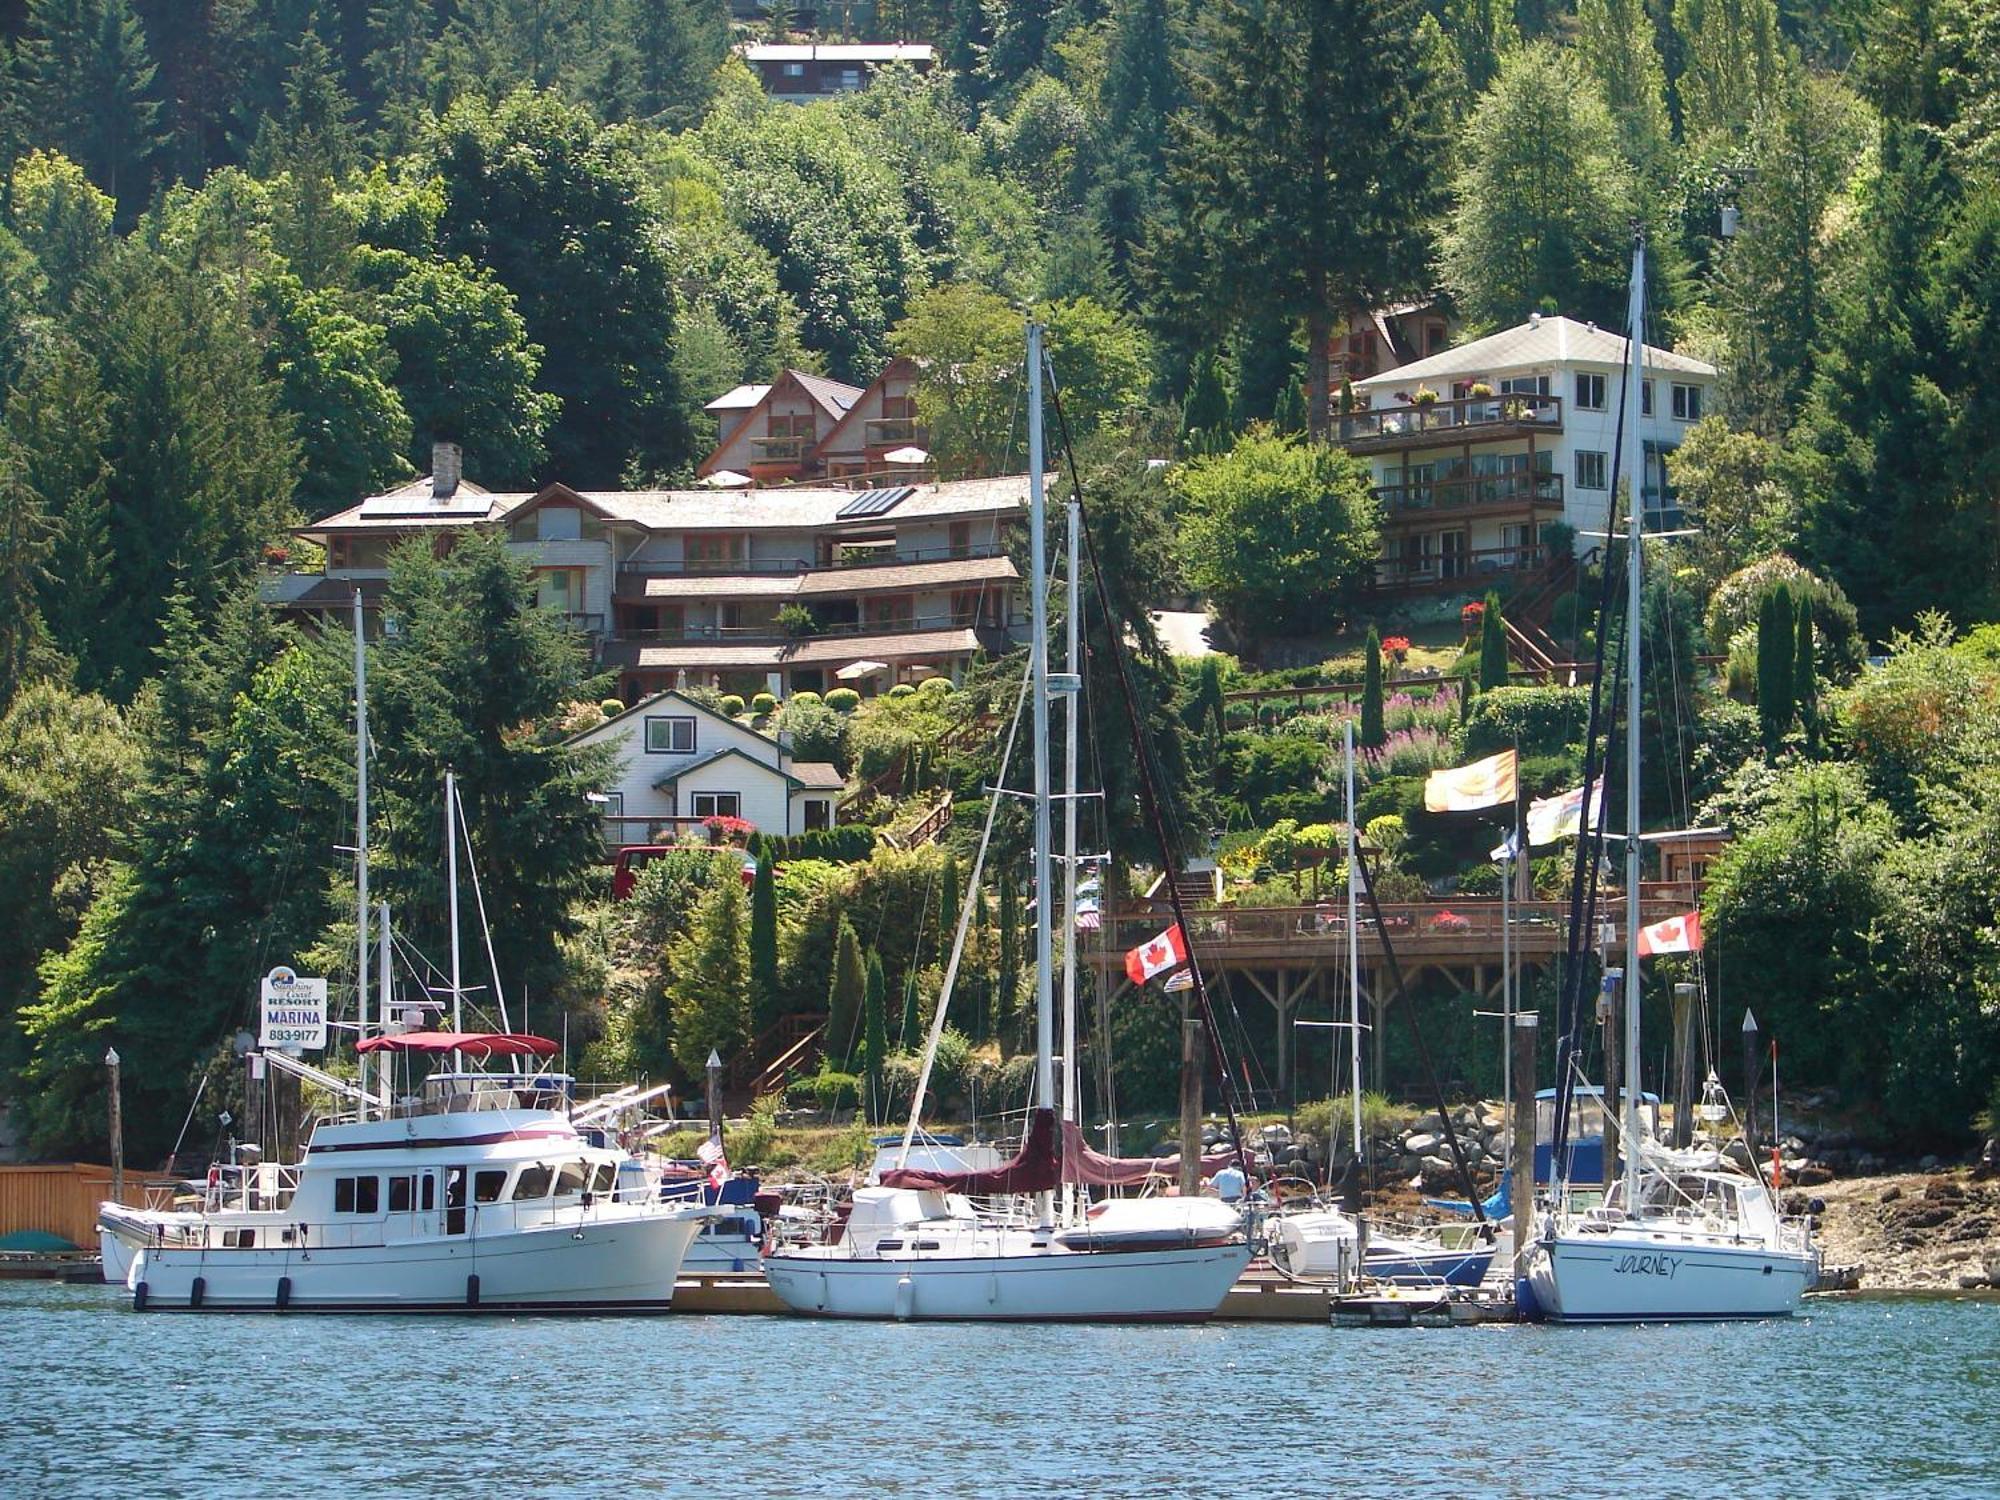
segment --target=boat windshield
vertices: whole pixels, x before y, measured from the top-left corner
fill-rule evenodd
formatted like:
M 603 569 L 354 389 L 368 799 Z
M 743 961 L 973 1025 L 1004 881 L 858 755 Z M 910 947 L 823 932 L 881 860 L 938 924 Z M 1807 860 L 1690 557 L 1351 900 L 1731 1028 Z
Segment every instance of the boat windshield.
M 433 1074 L 424 1080 L 410 1105 L 410 1114 L 460 1113 L 509 1109 L 566 1110 L 574 1097 L 574 1079 L 568 1075 L 548 1073 L 501 1073 L 450 1072 Z

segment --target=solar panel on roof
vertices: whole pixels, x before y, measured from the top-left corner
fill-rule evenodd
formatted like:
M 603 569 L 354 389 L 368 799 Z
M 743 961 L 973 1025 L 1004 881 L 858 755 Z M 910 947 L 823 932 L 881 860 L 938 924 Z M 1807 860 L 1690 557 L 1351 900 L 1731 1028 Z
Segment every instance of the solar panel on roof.
M 892 488 L 872 489 L 861 492 L 842 505 L 836 512 L 836 519 L 868 518 L 884 515 L 915 492 L 915 487 L 905 486 Z

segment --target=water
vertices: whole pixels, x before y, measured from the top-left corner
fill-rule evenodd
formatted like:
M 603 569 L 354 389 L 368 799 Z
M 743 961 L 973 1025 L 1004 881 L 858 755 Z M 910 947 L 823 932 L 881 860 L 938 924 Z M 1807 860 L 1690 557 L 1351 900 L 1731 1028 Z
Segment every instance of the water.
M 715 1495 L 1134 1496 L 1469 1495 L 1992 1496 L 2000 1492 L 2000 1302 L 1887 1298 L 1820 1303 L 1792 1323 L 1595 1330 L 1515 1328 L 1355 1331 L 1312 1325 L 1217 1324 L 1202 1328 L 894 1326 L 697 1315 L 598 1320 L 131 1314 L 111 1289 L 0 1282 L 0 1486 L 11 1495 Z

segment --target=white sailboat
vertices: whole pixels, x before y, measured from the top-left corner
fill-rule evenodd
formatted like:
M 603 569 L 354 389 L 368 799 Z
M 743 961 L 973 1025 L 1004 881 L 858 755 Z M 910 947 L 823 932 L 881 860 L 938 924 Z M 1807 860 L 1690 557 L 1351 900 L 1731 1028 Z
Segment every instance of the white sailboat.
M 1789 1317 L 1818 1277 L 1818 1258 L 1807 1221 L 1786 1219 L 1763 1178 L 1732 1171 L 1717 1152 L 1673 1152 L 1646 1136 L 1640 1116 L 1640 812 L 1639 753 L 1643 512 L 1639 484 L 1627 482 L 1627 747 L 1626 934 L 1624 1016 L 1624 1172 L 1599 1204 L 1577 1208 L 1558 1188 L 1554 1207 L 1541 1219 L 1525 1270 L 1526 1289 L 1540 1315 L 1557 1322 L 1620 1322 Z M 1625 377 L 1623 446 L 1628 472 L 1639 470 L 1639 393 L 1644 376 L 1644 245 L 1634 248 L 1629 298 L 1630 362 Z M 1517 1205 L 1517 1223 L 1527 1219 L 1527 1205 Z
M 196 1204 L 173 1210 L 100 1209 L 106 1266 L 122 1264 L 135 1308 L 371 1310 L 665 1310 L 686 1253 L 711 1211 L 698 1204 L 663 1203 L 653 1183 L 620 1181 L 629 1154 L 586 1140 L 570 1117 L 574 1081 L 541 1065 L 559 1049 L 545 1037 L 463 1030 L 456 867 L 458 841 L 456 780 L 447 772 L 445 793 L 453 1028 L 448 1032 L 371 1029 L 367 992 L 368 927 L 365 669 L 358 597 L 355 611 L 357 716 L 360 1085 L 353 1085 L 275 1052 L 265 1060 L 312 1079 L 353 1105 L 353 1117 L 320 1122 L 298 1165 L 263 1163 L 247 1150 L 232 1165 L 213 1168 Z M 393 1062 L 446 1062 L 391 1105 Z M 387 1010 L 386 912 L 383 908 L 384 971 L 378 999 Z M 468 1061 L 519 1064 L 491 1072 L 465 1066 Z M 379 1068 L 380 1096 L 368 1086 L 371 1062 Z
M 1056 1111 L 1051 790 L 1042 407 L 1041 328 L 1028 325 L 1031 577 L 1033 624 L 1028 687 L 1033 708 L 1035 928 L 1038 1102 L 1017 1157 L 996 1169 L 959 1173 L 889 1173 L 885 1184 L 858 1189 L 844 1230 L 835 1242 L 775 1249 L 763 1258 L 768 1283 L 794 1312 L 847 1318 L 1060 1321 L 1195 1321 L 1210 1317 L 1250 1261 L 1251 1251 L 1236 1210 L 1214 1198 L 1107 1200 L 1085 1208 L 1072 1179 L 1058 1204 L 1054 1190 L 1065 1178 Z M 1077 511 L 1070 511 L 1069 671 L 1060 684 L 1067 697 L 1066 908 L 1063 1122 L 1076 1125 L 1074 989 L 1075 816 L 1078 670 Z M 988 1195 L 1032 1195 L 1029 1212 L 983 1212 L 973 1200 Z M 908 1153 L 928 1080 L 929 1054 L 904 1139 Z M 973 902 L 968 901 L 945 983 L 948 995 Z M 933 1054 L 945 1015 L 942 999 L 930 1038 Z

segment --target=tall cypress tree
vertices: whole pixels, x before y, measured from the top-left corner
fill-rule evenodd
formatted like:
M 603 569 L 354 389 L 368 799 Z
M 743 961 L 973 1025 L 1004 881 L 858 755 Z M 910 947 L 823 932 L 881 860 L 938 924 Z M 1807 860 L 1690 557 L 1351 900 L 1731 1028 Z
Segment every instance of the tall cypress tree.
M 1485 599 L 1481 626 L 1478 687 L 1481 692 L 1508 685 L 1509 664 L 1501 602 L 1497 593 L 1489 592 Z
M 1366 638 L 1364 675 L 1358 732 L 1359 744 L 1366 749 L 1379 748 L 1386 739 L 1384 724 L 1384 692 L 1381 641 L 1377 630 L 1371 625 Z
M 1792 681 L 1792 688 L 1809 750 L 1817 751 L 1818 731 L 1818 694 L 1815 629 L 1812 611 L 1813 601 L 1809 592 L 1802 591 L 1798 600 L 1797 615 L 1797 642 Z
M 868 1123 L 879 1123 L 884 1116 L 886 1102 L 883 1085 L 883 1067 L 887 1054 L 887 1039 L 885 1009 L 886 982 L 879 955 L 871 950 L 867 957 L 864 990 L 863 1085 Z
M 855 1035 L 855 1025 L 863 1003 L 865 987 L 865 968 L 860 943 L 852 925 L 844 915 L 838 925 L 828 999 L 828 1015 L 824 1056 L 843 1070 L 851 1058 Z
M 998 887 L 998 972 L 990 1028 L 992 1037 L 999 1039 L 1005 1053 L 1014 1020 L 1019 987 L 1019 971 L 1021 963 L 1020 932 L 1020 915 L 1015 885 L 1011 872 L 1001 875 Z
M 1789 588 L 1781 582 L 1767 591 L 1760 604 L 1757 640 L 1758 679 L 1757 704 L 1767 754 L 1775 758 L 1792 723 L 1795 706 L 1793 676 L 1797 650 L 1796 617 Z
M 775 885 L 775 861 L 768 848 L 759 846 L 756 851 L 756 871 L 752 886 L 749 937 L 750 961 L 749 981 L 753 1024 L 759 1031 L 776 1022 L 781 1002 L 778 953 L 778 927 Z

